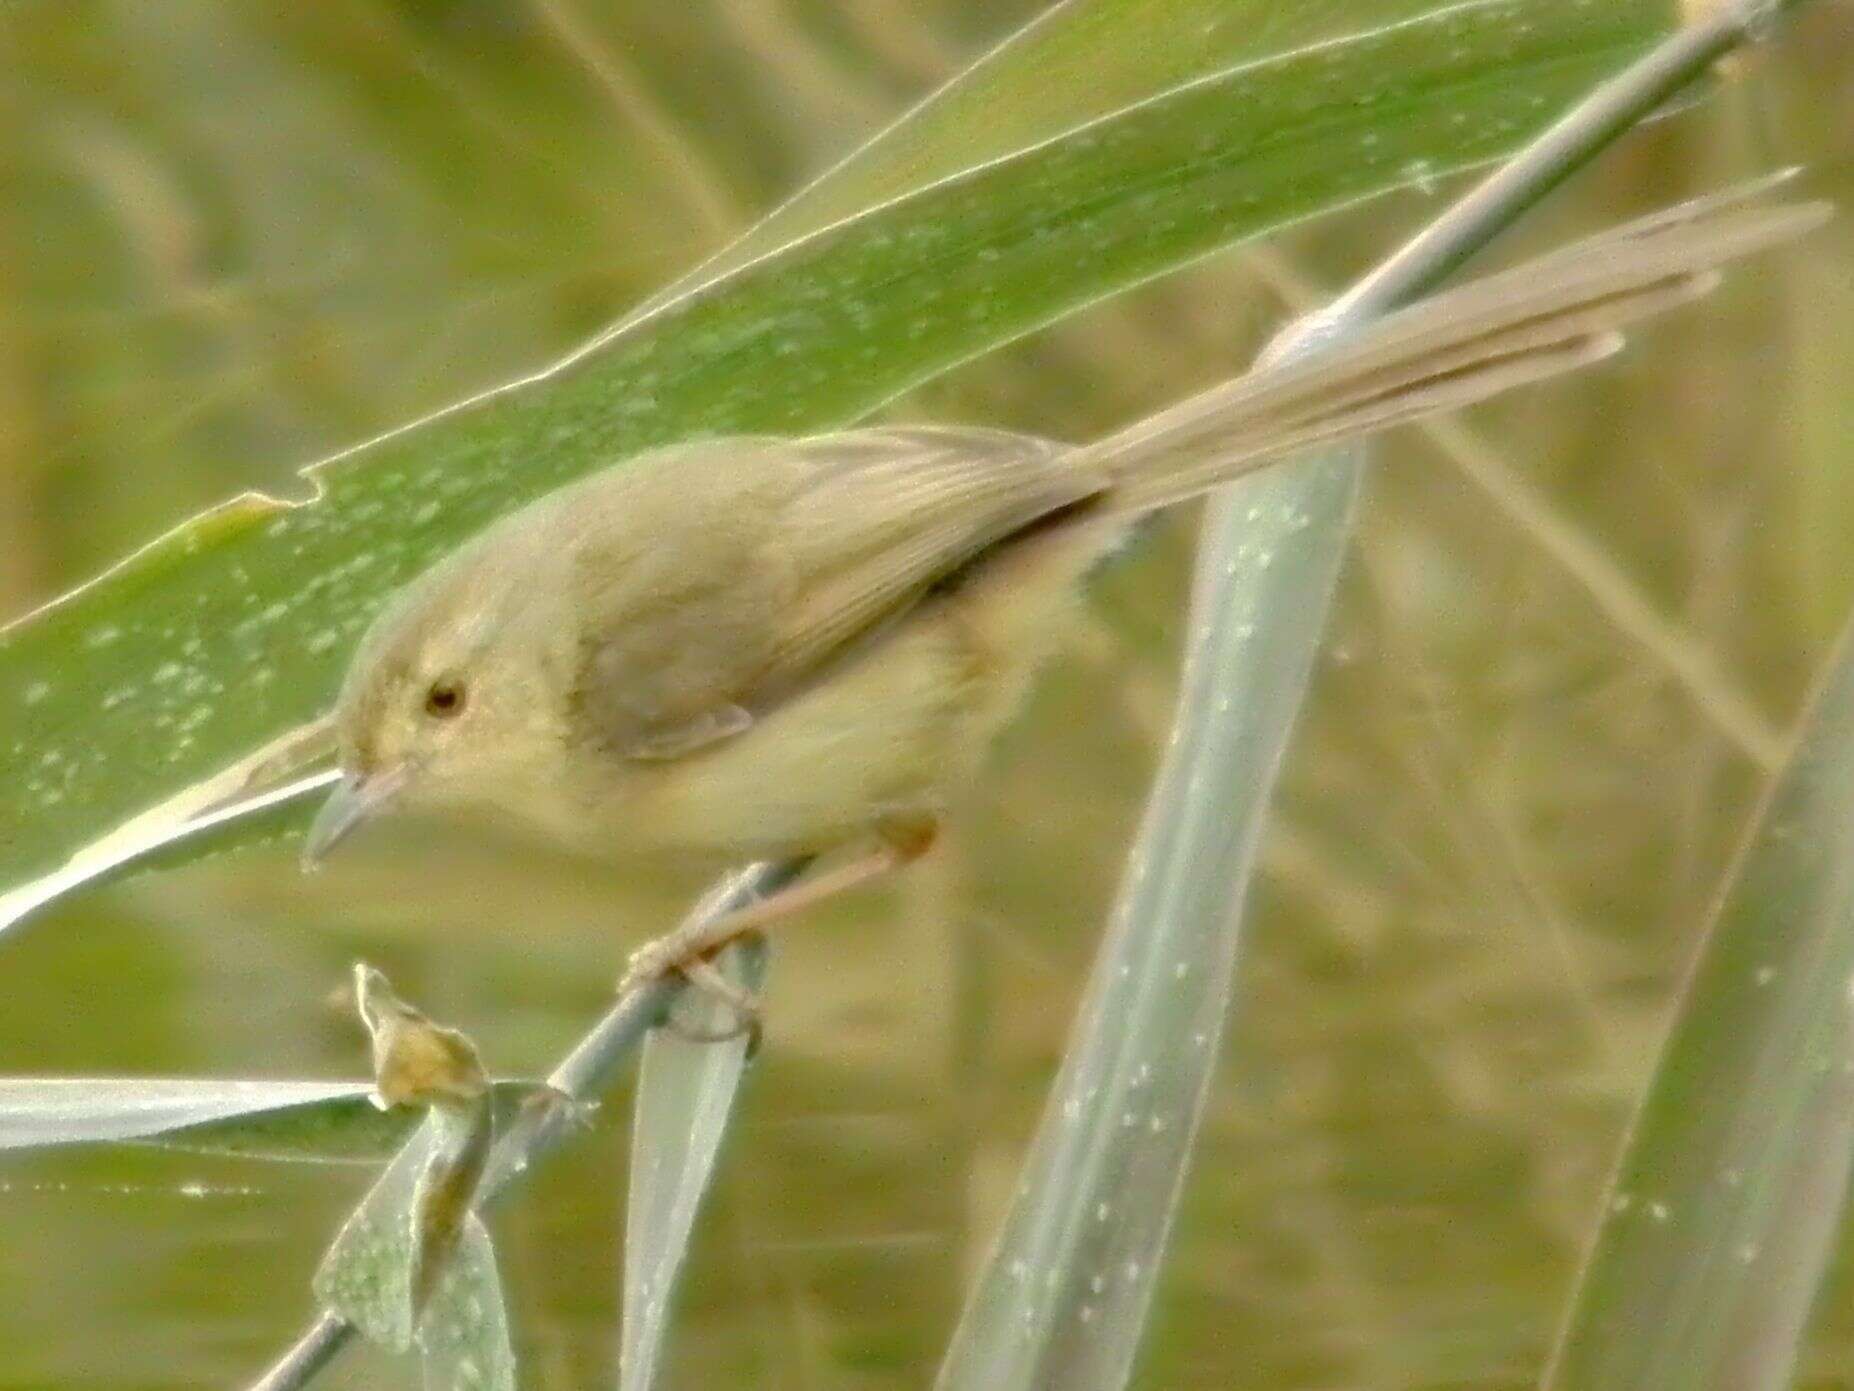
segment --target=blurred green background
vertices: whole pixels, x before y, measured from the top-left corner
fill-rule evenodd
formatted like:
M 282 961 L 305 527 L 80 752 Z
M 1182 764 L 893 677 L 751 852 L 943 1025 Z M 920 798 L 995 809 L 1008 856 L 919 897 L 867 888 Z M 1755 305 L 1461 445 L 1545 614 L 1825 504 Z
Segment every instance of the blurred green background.
M 1520 1388 L 1536 1375 L 1682 969 L 1764 773 L 1745 747 L 1782 736 L 1854 594 L 1854 380 L 1854 227 L 1849 221 L 1754 269 L 1601 373 L 1387 446 L 1268 842 L 1233 1026 L 1140 1377 L 1164 1388 Z M 681 272 L 1035 12 L 1033 0 L 200 0 L 26 4 L 0 14 L 0 614 L 19 614 L 211 501 L 250 486 L 291 492 L 298 465 L 547 360 Z M 939 851 L 890 890 L 860 894 L 780 942 L 764 1051 L 701 1233 L 671 1371 L 674 1386 L 889 1389 L 926 1383 L 1035 1121 L 1168 717 L 1194 517 L 1164 520 L 1101 577 L 1089 618 Z M 440 1019 L 468 1028 L 498 1072 L 543 1071 L 603 1007 L 627 946 L 665 922 L 692 884 L 632 882 L 527 849 L 404 828 L 379 834 L 311 881 L 284 855 L 251 853 L 93 895 L 0 942 L 0 1072 L 357 1076 L 366 1062 L 358 1031 L 328 997 L 362 954 Z M 368 1174 L 127 1153 L 29 1157 L 0 1165 L 0 1388 L 232 1385 L 260 1368 L 308 1316 L 308 1272 Z M 1447 187 L 1381 202 L 1118 300 L 923 389 L 894 413 L 1084 436 L 1233 371 L 1285 313 L 1283 294 L 1342 283 L 1438 206 Z M 1516 239 L 1534 247 L 1757 169 L 1803 161 L 1808 187 L 1854 205 L 1854 10 L 1824 3 L 1695 106 L 1634 137 Z M 530 1388 L 598 1385 L 614 1355 L 624 1130 L 620 1095 L 585 1140 L 496 1219 Z M 1804 1365 L 1807 1387 L 1854 1387 L 1854 1291 L 1838 1266 Z M 362 1354 L 328 1385 L 398 1384 L 414 1372 Z M 1370 0 L 1327 1 L 1334 33 L 1369 23 Z

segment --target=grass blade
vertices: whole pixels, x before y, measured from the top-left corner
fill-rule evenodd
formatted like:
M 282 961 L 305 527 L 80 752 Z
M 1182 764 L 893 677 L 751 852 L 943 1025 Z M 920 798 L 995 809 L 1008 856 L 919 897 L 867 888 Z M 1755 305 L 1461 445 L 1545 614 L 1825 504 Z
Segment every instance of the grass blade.
M 691 1041 L 659 1028 L 645 1040 L 636 1095 L 626 1227 L 619 1391 L 649 1391 L 659 1372 L 673 1286 L 685 1259 L 698 1205 L 709 1183 L 747 1060 L 749 1040 L 745 1035 L 719 1043 Z M 730 1027 L 734 1013 L 724 1004 L 690 991 L 679 1014 L 693 1029 L 711 1031 Z M 764 974 L 765 946 L 756 943 L 723 959 L 739 965 L 728 974 L 757 994 Z
M 129 1078 L 0 1078 L 0 1150 L 152 1139 L 202 1127 L 240 1122 L 266 1124 L 307 1112 L 330 1113 L 367 1100 L 373 1086 L 370 1081 L 350 1082 Z
M 298 1162 L 343 1162 L 377 1164 L 390 1159 L 403 1147 L 415 1127 L 417 1116 L 400 1108 L 383 1111 L 363 1096 L 273 1115 L 258 1115 L 197 1125 L 165 1134 L 145 1142 L 163 1148 L 246 1158 Z M 496 1129 L 506 1127 L 545 1088 L 533 1081 L 505 1081 L 492 1084 L 491 1103 Z
M 0 708 L 12 737 L 0 746 L 0 902 L 16 917 L 83 879 L 86 846 L 314 721 L 326 705 L 355 636 L 398 584 L 491 519 L 556 486 L 653 443 L 710 431 L 805 431 L 846 423 L 935 374 L 1111 294 L 1268 229 L 1504 153 L 1590 83 L 1642 49 L 1664 9 L 1648 0 L 1568 7 L 1555 0 L 1473 0 L 1427 15 L 1249 62 L 1194 82 L 830 228 L 665 306 L 557 370 L 390 434 L 312 470 L 318 497 L 301 505 L 248 496 L 184 525 L 82 590 L 0 634 Z
M 1122 1386 L 1136 1348 L 1217 1052 L 1234 963 L 1241 893 L 1274 772 L 1305 687 L 1324 601 L 1336 574 L 1358 480 L 1349 457 L 1257 480 L 1216 511 L 1212 534 L 1236 540 L 1229 565 L 1200 572 L 1195 606 L 1224 620 L 1197 633 L 1181 699 L 1180 728 L 1194 731 L 1187 760 L 1174 745 L 1148 807 L 1139 843 L 1003 1233 L 974 1288 L 937 1382 L 943 1390 L 1061 1386 L 1079 1391 Z
M 140 1143 L 190 1152 L 300 1162 L 379 1162 L 395 1154 L 411 1132 L 416 1117 L 404 1112 L 383 1112 L 371 1102 L 372 1082 L 127 1078 L 0 1078 L 0 1151 L 102 1143 Z M 513 1116 L 540 1087 L 528 1082 L 500 1082 L 492 1090 L 497 1115 Z
M 1751 829 L 1697 961 L 1622 1159 L 1546 1385 L 1552 1391 L 1586 1391 L 1650 1385 L 1741 1391 L 1788 1386 L 1808 1311 L 1840 1225 L 1854 1128 L 1854 744 L 1854 643 L 1845 635 L 1804 724 L 1796 750 Z

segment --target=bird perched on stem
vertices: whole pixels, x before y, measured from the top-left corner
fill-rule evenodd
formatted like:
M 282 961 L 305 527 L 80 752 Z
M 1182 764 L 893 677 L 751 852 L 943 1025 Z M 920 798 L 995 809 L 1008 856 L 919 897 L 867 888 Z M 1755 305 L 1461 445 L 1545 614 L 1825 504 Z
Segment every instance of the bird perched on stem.
M 723 942 L 924 852 L 950 799 L 978 775 L 987 745 L 1017 709 L 1095 562 L 1141 515 L 1221 486 L 1272 462 L 1476 401 L 1598 361 L 1621 347 L 1620 329 L 1709 292 L 1723 263 L 1788 240 L 1826 220 L 1826 204 L 1758 206 L 1730 193 L 1649 217 L 1383 317 L 1345 340 L 1289 362 L 1262 366 L 1085 446 L 975 427 L 866 428 L 804 438 L 734 437 L 675 444 L 622 460 L 499 521 L 412 583 L 383 613 L 358 647 L 335 710 L 343 777 L 315 822 L 305 854 L 312 864 L 360 822 L 390 808 L 492 809 L 594 855 L 695 857 L 719 863 L 811 856 L 857 844 L 866 851 L 694 934 L 661 939 L 633 957 L 632 979 L 679 968 L 714 986 L 704 956 Z

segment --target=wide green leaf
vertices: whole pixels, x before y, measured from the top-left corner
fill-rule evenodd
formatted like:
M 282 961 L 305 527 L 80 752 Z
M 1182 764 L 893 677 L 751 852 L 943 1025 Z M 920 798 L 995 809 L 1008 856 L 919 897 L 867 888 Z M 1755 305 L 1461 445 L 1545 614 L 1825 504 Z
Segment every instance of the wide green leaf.
M 648 302 L 658 306 L 692 285 L 710 281 L 802 236 L 993 159 L 1013 154 L 1091 120 L 1223 69 L 1373 26 L 1387 26 L 1439 9 L 1434 0 L 1380 0 L 1340 5 L 1282 4 L 1277 0 L 1063 0 L 1012 36 L 692 273 Z
M 0 635 L 0 886 L 0 925 L 49 900 L 43 875 L 60 891 L 87 878 L 85 850 L 103 833 L 180 800 L 178 820 L 213 803 L 187 790 L 312 721 L 326 707 L 354 639 L 395 586 L 492 518 L 569 480 L 659 441 L 718 431 L 806 431 L 848 422 L 930 376 L 1109 294 L 1279 225 L 1500 154 L 1647 40 L 1660 7 L 1642 0 L 1576 7 L 1549 0 L 1471 3 L 1239 65 L 911 195 L 789 246 L 632 322 L 553 371 L 393 433 L 312 470 L 318 497 L 301 505 L 247 496 L 180 528 L 79 592 Z
M 1546 1386 L 1553 1391 L 1672 1386 L 1698 1391 L 1760 1391 L 1789 1385 L 1799 1339 L 1840 1224 L 1854 1136 L 1854 640 L 1845 634 L 1790 761 L 1756 819 L 1694 969 L 1620 1165 Z

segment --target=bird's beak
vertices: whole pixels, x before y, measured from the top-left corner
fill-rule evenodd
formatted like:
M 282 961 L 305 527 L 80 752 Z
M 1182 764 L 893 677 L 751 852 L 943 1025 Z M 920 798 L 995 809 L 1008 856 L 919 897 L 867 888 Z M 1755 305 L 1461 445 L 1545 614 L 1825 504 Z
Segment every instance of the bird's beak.
M 328 853 L 354 829 L 386 808 L 406 783 L 406 770 L 403 764 L 370 775 L 346 774 L 336 783 L 311 825 L 302 852 L 301 863 L 305 872 L 317 869 Z

